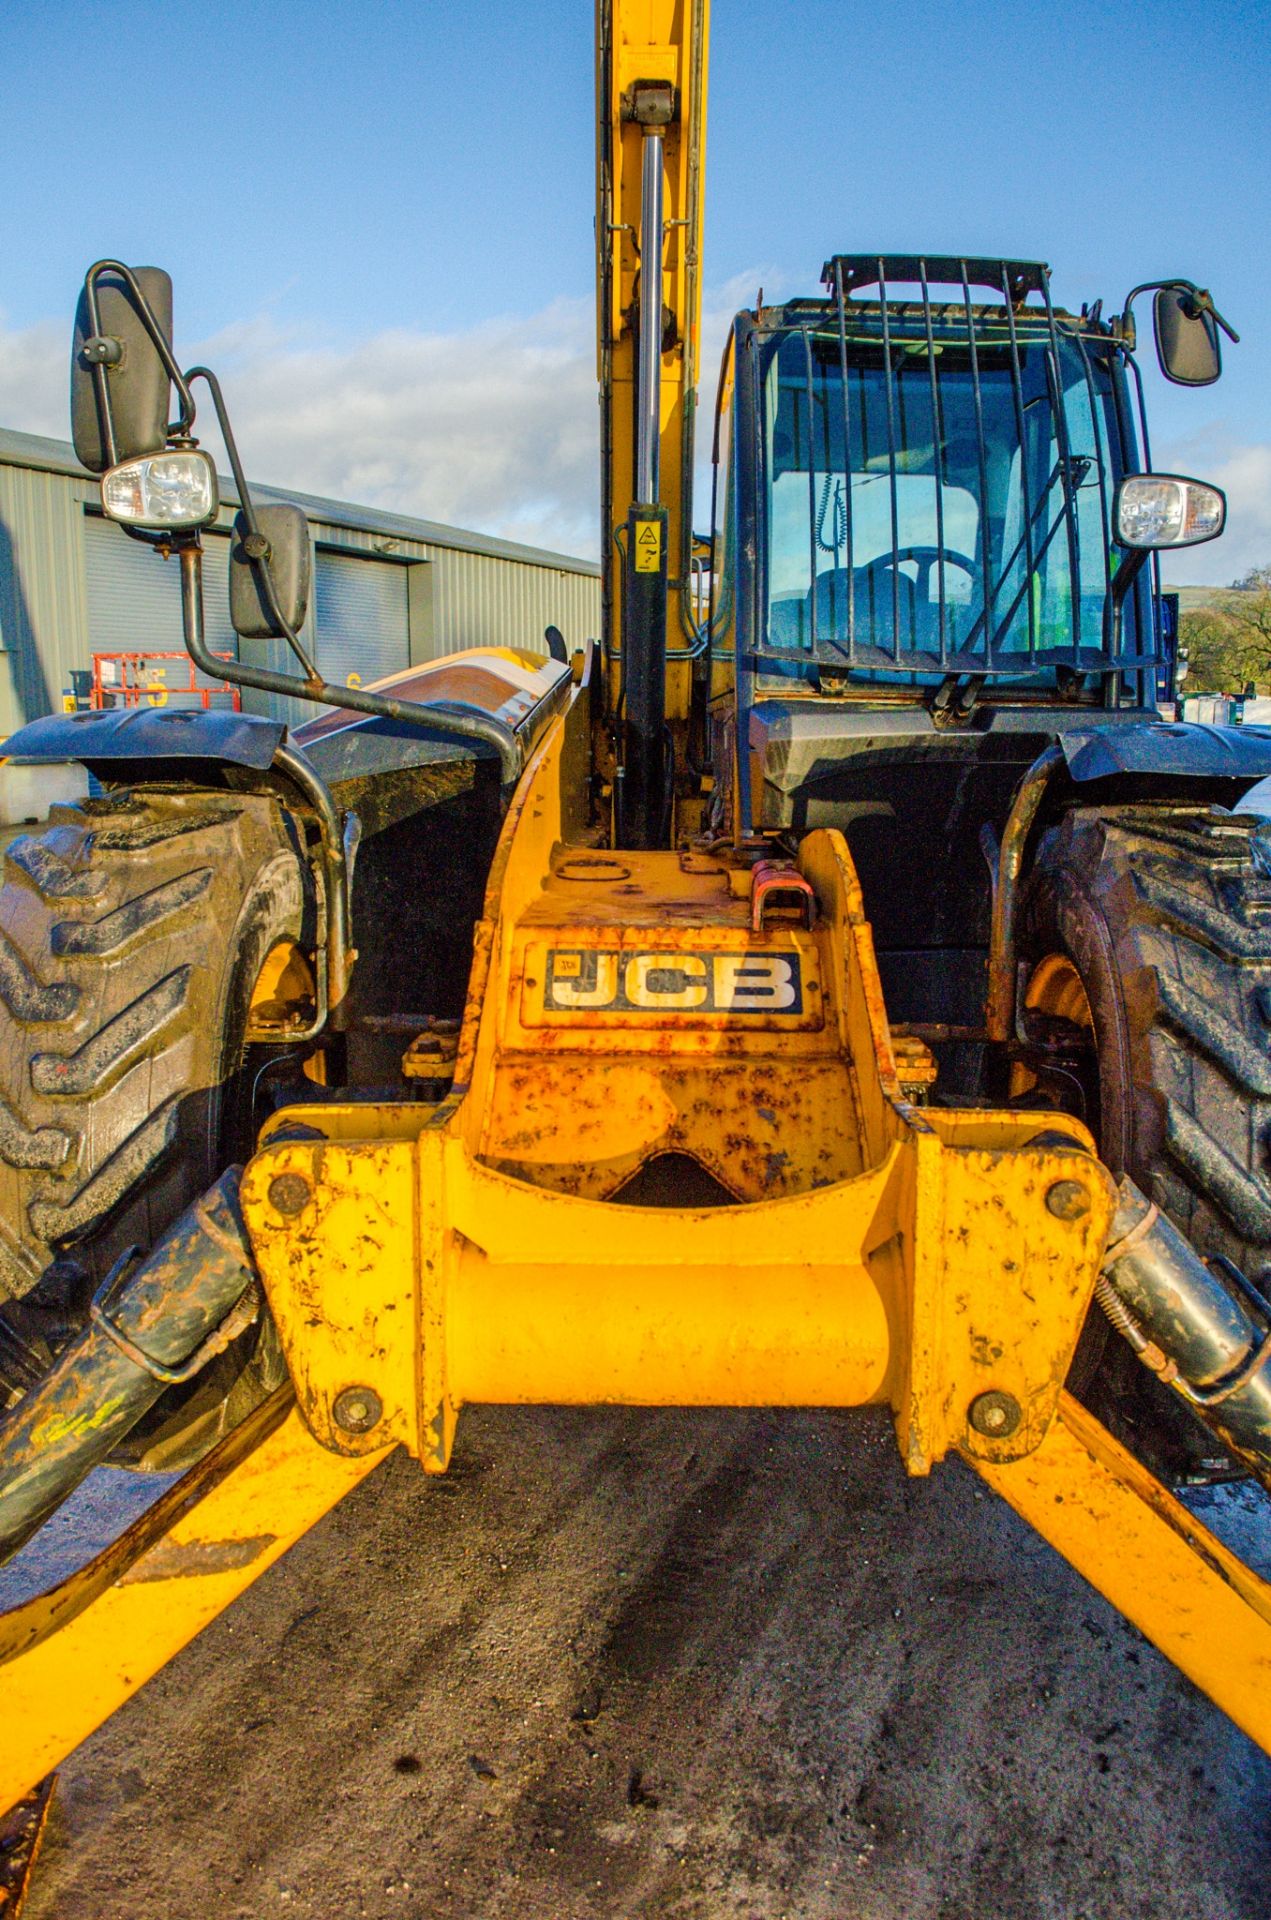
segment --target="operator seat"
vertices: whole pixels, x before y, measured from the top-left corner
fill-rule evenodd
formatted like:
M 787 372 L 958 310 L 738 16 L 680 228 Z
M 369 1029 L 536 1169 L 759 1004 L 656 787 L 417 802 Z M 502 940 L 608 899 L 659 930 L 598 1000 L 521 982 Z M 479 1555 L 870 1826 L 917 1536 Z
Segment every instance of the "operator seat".
M 852 570 L 837 567 L 819 574 L 807 598 L 807 632 L 812 632 L 813 599 L 815 595 L 815 629 L 818 639 L 847 642 L 849 595 L 854 597 L 854 624 L 856 643 L 890 649 L 893 643 L 893 570 L 889 554 L 869 564 Z M 902 647 L 912 647 L 916 644 L 919 607 L 914 579 L 902 570 L 896 569 Z

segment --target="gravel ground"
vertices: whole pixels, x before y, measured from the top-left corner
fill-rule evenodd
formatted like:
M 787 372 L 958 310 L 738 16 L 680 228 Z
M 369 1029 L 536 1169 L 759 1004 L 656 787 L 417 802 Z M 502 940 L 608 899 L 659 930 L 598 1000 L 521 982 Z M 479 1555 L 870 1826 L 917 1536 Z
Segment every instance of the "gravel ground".
M 368 1917 L 652 1916 L 699 1920 L 1271 1920 L 1271 1764 L 959 1463 L 907 1483 L 880 1415 L 472 1410 L 463 1416 L 452 1475 L 433 1483 L 396 1455 L 65 1765 L 27 1920 L 257 1920 L 258 1916 Z M 1253 1494 L 1240 1489 L 1200 1497 L 1208 1519 L 1265 1563 L 1271 1530 Z

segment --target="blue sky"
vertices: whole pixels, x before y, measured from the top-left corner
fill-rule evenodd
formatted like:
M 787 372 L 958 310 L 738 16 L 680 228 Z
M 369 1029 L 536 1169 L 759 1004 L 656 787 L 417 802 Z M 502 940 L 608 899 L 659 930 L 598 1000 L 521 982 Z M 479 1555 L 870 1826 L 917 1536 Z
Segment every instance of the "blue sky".
M 64 334 L 84 265 L 103 251 L 167 265 L 176 279 L 179 350 L 218 348 L 245 444 L 260 476 L 497 528 L 582 551 L 593 540 L 594 434 L 589 345 L 592 272 L 592 12 L 587 0 L 538 6 L 224 0 L 214 9 L 179 0 L 10 0 L 0 15 L 0 424 L 64 434 Z M 1218 388 L 1189 395 L 1150 377 L 1157 446 L 1232 489 L 1233 535 L 1185 571 L 1216 579 L 1271 553 L 1271 9 L 1242 0 L 1012 8 L 990 0 L 885 7 L 784 0 L 764 7 L 714 0 L 707 181 L 707 304 L 719 313 L 754 293 L 811 289 L 829 251 L 879 247 L 1003 252 L 1050 259 L 1064 304 L 1101 295 L 1114 305 L 1132 282 L 1181 271 L 1208 285 L 1243 337 Z

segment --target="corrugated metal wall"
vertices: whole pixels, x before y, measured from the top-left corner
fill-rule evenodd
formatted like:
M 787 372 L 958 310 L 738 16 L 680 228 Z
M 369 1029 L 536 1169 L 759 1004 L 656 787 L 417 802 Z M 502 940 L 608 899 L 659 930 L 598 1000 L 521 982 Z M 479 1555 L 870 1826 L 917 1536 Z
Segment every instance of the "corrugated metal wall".
M 317 667 L 331 683 L 364 685 L 410 666 L 408 567 L 370 560 L 357 553 L 318 549 L 314 571 L 314 605 L 317 636 Z
M 108 519 L 87 513 L 82 516 L 81 537 L 84 552 L 88 621 L 92 650 L 99 652 L 150 651 L 185 651 L 177 561 L 164 561 L 125 535 Z M 203 568 L 206 643 L 211 653 L 237 657 L 237 638 L 229 619 L 228 600 L 229 536 L 218 531 L 205 536 Z
M 86 586 L 82 537 L 83 499 L 89 487 L 60 473 L 9 464 L 0 459 L 0 737 L 30 719 L 58 708 L 72 667 L 88 666 Z
M 407 523 L 397 516 L 384 515 L 384 531 L 364 526 L 352 527 L 316 517 L 312 501 L 295 496 L 309 513 L 315 540 L 403 561 L 430 562 L 429 610 L 418 623 L 432 630 L 428 651 L 420 651 L 416 633 L 411 633 L 415 659 L 486 645 L 520 646 L 545 653 L 543 633 L 548 623 L 557 625 L 572 649 L 599 637 L 600 589 L 598 568 L 550 554 L 532 563 L 518 558 L 514 549 L 505 555 L 440 544 L 396 532 Z
M 599 635 L 600 591 L 598 567 L 555 555 L 405 517 L 298 495 L 271 494 L 262 488 L 261 498 L 293 498 L 306 510 L 316 546 L 357 554 L 407 579 L 408 641 L 412 663 L 474 646 L 515 646 L 545 652 L 544 628 L 555 623 L 572 647 Z M 93 652 L 112 650 L 120 632 L 137 630 L 124 611 L 96 623 L 86 583 L 86 509 L 98 508 L 97 484 L 82 474 L 66 444 L 0 430 L 0 739 L 31 718 L 59 708 L 73 670 L 88 670 Z M 137 582 L 139 628 L 155 582 L 171 586 L 174 617 L 178 607 L 176 573 L 118 531 L 120 582 L 135 568 L 155 569 Z M 209 570 L 209 630 L 221 634 L 223 569 Z M 267 703 L 294 723 L 312 709 L 245 695 L 244 704 L 258 711 Z M 231 485 L 223 480 L 221 526 L 227 530 L 237 505 Z M 339 647 L 341 664 L 358 661 L 357 633 L 349 632 Z M 165 620 L 165 631 L 149 644 L 167 646 L 173 630 Z M 134 644 L 148 644 L 139 631 Z
M 596 577 L 545 567 L 527 567 L 482 554 L 433 549 L 438 564 L 434 587 L 434 626 L 437 652 L 487 645 L 515 645 L 545 651 L 542 635 L 547 624 L 556 624 L 572 649 L 599 635 L 599 582 Z

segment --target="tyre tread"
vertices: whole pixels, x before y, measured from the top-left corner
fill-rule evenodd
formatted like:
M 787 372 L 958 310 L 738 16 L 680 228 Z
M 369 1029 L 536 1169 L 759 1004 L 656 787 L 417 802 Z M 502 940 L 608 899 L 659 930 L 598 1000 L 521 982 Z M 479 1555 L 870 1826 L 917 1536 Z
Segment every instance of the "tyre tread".
M 20 1265 L 36 1276 L 68 1247 L 86 1248 L 94 1276 L 112 1261 L 120 1238 L 149 1240 L 167 1217 L 172 1195 L 208 1184 L 208 1132 L 202 1112 L 217 1074 L 221 1039 L 220 996 L 234 952 L 234 929 L 248 891 L 286 855 L 294 866 L 300 841 L 279 804 L 268 797 L 182 789 L 144 789 L 55 808 L 45 828 L 17 838 L 7 850 L 0 895 L 0 1204 Z M 0 1273 L 0 1299 L 13 1290 L 12 1273 Z
M 1209 807 L 1170 806 L 1075 809 L 1046 840 L 1037 865 L 1077 884 L 1102 915 L 1111 936 L 1124 997 L 1138 1136 L 1146 1143 L 1129 1171 L 1204 1254 L 1223 1254 L 1251 1272 L 1266 1267 L 1271 1238 L 1271 1181 L 1268 1177 L 1268 1146 L 1271 1141 L 1271 1046 L 1266 1009 L 1271 1008 L 1271 885 L 1251 858 L 1257 819 Z

